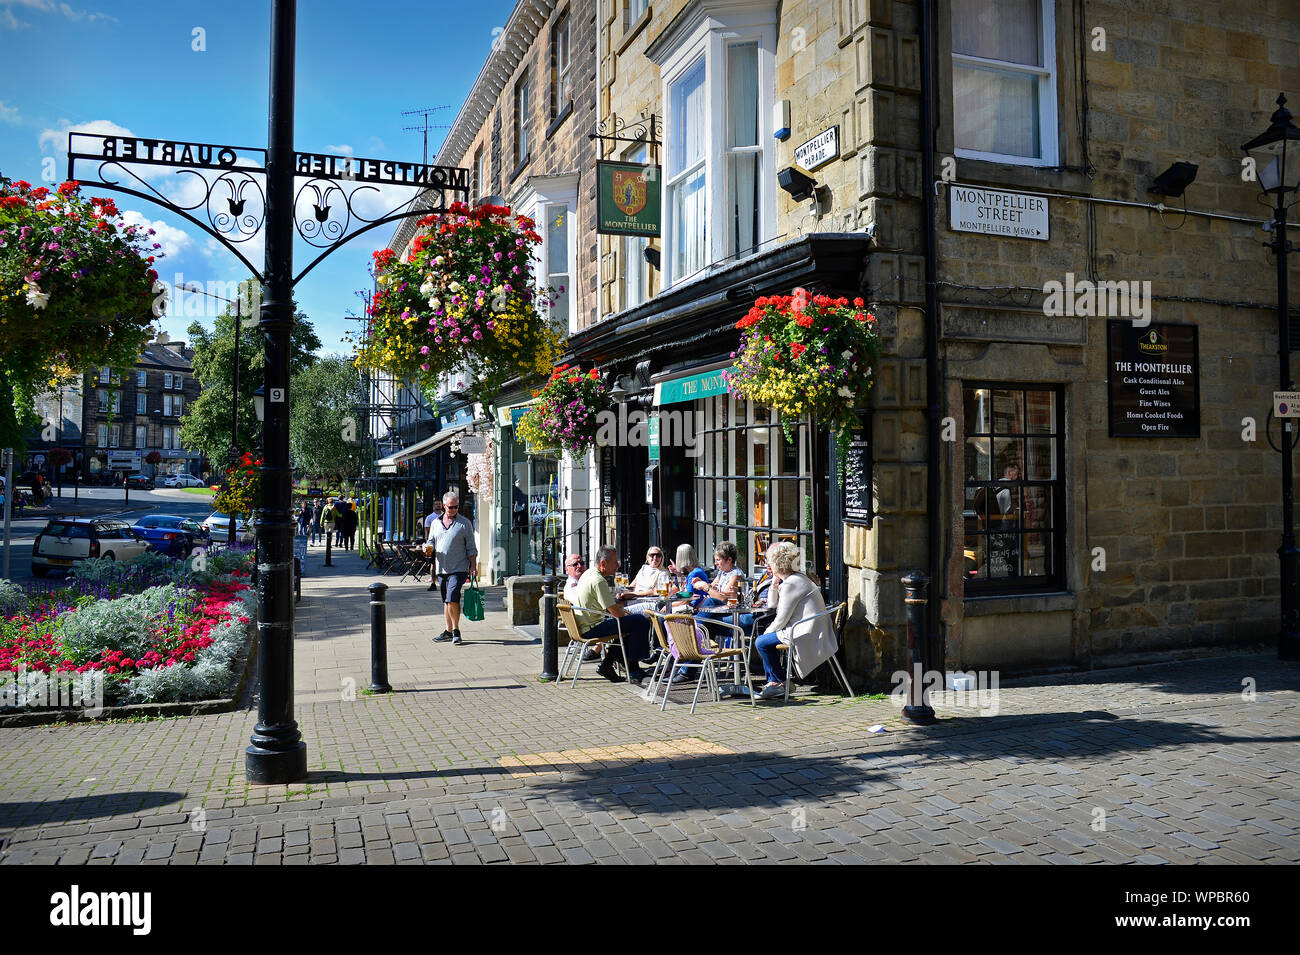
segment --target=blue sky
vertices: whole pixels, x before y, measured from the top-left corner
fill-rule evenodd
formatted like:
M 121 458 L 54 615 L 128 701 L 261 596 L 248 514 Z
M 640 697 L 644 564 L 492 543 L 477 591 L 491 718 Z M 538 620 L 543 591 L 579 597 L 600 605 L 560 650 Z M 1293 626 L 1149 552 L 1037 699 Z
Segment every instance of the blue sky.
M 0 173 L 39 184 L 53 157 L 57 182 L 66 178 L 67 129 L 239 146 L 265 146 L 267 130 L 270 2 L 263 0 L 157 2 L 153 0 L 0 0 Z M 421 118 L 400 115 L 405 110 L 443 105 L 429 123 L 451 124 L 490 50 L 493 28 L 504 26 L 514 0 L 480 0 L 472 4 L 391 0 L 376 4 L 322 0 L 298 0 L 295 148 L 306 151 L 408 161 L 421 159 L 422 135 L 402 128 L 421 124 Z M 394 227 L 386 224 L 360 237 L 331 255 L 296 287 L 295 298 L 314 324 L 326 351 L 343 351 L 342 335 L 356 325 L 343 317 L 362 311 L 356 291 L 368 287 L 370 252 L 388 242 Z M 132 219 L 160 223 L 159 238 L 168 253 L 156 266 L 165 282 L 226 283 L 248 278 L 247 270 L 232 255 L 184 219 L 131 196 L 118 195 L 115 201 Z M 162 324 L 173 337 L 182 337 L 195 318 L 207 324 L 222 304 L 190 295 Z M 295 244 L 295 273 L 318 254 L 303 242 Z M 431 130 L 429 149 L 432 160 L 446 130 Z M 249 258 L 261 267 L 261 246 L 255 245 Z

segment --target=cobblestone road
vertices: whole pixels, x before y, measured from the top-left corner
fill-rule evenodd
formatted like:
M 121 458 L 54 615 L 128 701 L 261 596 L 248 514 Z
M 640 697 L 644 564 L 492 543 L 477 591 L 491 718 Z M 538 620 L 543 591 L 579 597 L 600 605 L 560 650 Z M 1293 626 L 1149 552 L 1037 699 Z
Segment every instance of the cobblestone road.
M 311 771 L 305 784 L 251 788 L 243 780 L 243 750 L 257 717 L 254 711 L 145 722 L 0 728 L 0 863 L 92 864 L 502 862 L 970 862 L 1067 865 L 1101 862 L 1249 863 L 1300 862 L 1300 667 L 1260 653 L 1001 684 L 996 710 L 940 705 L 941 723 L 923 730 L 903 723 L 893 702 L 802 694 L 789 706 L 729 702 L 651 707 L 629 688 L 605 683 L 588 666 L 575 688 L 536 683 L 541 648 L 496 615 L 465 626 L 465 647 L 431 643 L 442 621 L 435 598 L 417 584 L 389 579 L 390 695 L 369 696 L 368 575 L 354 556 L 340 555 L 332 571 L 313 566 L 298 613 L 297 704 Z

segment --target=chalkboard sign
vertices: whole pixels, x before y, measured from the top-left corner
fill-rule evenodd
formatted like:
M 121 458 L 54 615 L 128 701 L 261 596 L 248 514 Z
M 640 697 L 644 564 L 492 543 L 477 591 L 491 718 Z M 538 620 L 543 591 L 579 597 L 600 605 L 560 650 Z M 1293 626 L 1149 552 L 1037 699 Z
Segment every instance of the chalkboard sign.
M 613 450 L 605 446 L 600 452 L 600 468 L 602 491 L 602 502 L 605 507 L 611 507 L 615 505 L 614 469 Z
M 1113 437 L 1199 437 L 1199 358 L 1196 326 L 1170 323 L 1153 323 L 1137 327 L 1131 321 L 1111 320 L 1108 324 L 1107 358 L 1109 403 L 1109 434 Z
M 872 490 L 872 462 L 870 432 L 869 427 L 854 432 L 849 445 L 843 480 L 843 521 L 847 524 L 870 526 L 874 518 L 874 502 Z

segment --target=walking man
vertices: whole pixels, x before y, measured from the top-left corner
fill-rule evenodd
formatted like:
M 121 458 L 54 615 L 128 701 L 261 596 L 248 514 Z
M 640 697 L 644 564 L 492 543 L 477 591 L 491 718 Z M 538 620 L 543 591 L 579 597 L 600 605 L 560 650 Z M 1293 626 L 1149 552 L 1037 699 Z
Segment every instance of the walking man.
M 310 539 L 310 543 L 314 545 L 319 541 L 323 531 L 322 522 L 324 506 L 321 500 L 318 497 L 311 505 L 310 529 L 311 533 Z
M 461 613 L 460 598 L 462 588 L 469 577 L 477 575 L 477 548 L 474 538 L 474 530 L 470 521 L 459 513 L 459 498 L 456 492 L 450 491 L 443 495 L 443 516 L 428 523 L 429 539 L 434 546 L 436 564 L 439 570 L 438 579 L 443 605 L 445 628 L 441 634 L 434 638 L 434 642 L 449 642 L 458 646 L 463 644 L 459 625 Z

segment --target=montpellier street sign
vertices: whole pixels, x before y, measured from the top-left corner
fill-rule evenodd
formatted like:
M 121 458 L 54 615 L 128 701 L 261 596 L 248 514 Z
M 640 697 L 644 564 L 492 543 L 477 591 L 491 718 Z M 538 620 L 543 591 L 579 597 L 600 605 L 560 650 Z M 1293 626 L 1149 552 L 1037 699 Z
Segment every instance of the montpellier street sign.
M 293 714 L 294 544 L 289 453 L 290 343 L 294 323 L 292 289 L 316 264 L 349 240 L 383 224 L 447 210 L 448 199 L 468 201 L 468 169 L 295 152 L 294 133 L 296 0 L 272 0 L 268 143 L 265 149 L 155 138 L 70 133 L 68 178 L 157 203 L 208 233 L 246 265 L 263 287 L 258 326 L 265 344 L 264 386 L 269 397 L 265 412 L 262 504 L 255 517 L 258 603 L 257 618 L 258 720 L 245 753 L 245 779 L 256 784 L 286 784 L 307 778 L 307 750 Z M 294 236 L 322 251 L 296 276 L 293 269 Z M 259 235 L 265 242 L 264 268 L 258 270 L 238 247 Z M 394 203 L 387 191 L 393 188 L 413 190 Z
M 1049 241 L 1049 203 L 1044 197 L 953 184 L 949 189 L 950 228 L 955 231 L 973 232 L 981 234 Z
M 839 126 L 837 125 L 820 133 L 794 149 L 795 162 L 807 171 L 812 171 L 829 162 L 839 155 Z

